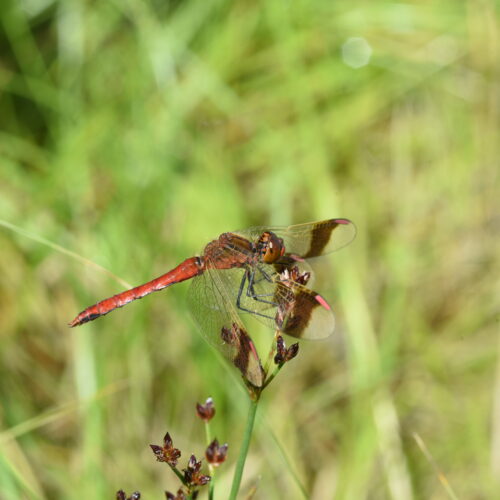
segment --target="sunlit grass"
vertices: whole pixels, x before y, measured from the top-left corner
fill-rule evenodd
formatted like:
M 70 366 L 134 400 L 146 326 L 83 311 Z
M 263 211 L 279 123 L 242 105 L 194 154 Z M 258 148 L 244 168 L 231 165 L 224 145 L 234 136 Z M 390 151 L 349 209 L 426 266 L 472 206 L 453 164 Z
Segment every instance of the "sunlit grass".
M 98 266 L 135 285 L 164 273 L 224 231 L 255 225 L 296 223 L 345 216 L 357 222 L 356 242 L 326 260 L 315 285 L 336 309 L 338 331 L 346 342 L 302 342 L 300 355 L 264 394 L 241 490 L 257 485 L 257 498 L 302 498 L 295 473 L 312 498 L 451 498 L 435 470 L 442 471 L 457 498 L 494 498 L 498 489 L 500 432 L 498 178 L 499 89 L 498 84 L 498 17 L 494 2 L 433 1 L 422 3 L 299 1 L 71 2 L 25 1 L 0 8 L 2 25 L 0 75 L 0 218 L 23 233 L 0 227 L 0 498 L 112 498 L 116 489 L 141 490 L 144 498 L 158 498 L 176 482 L 151 460 L 149 446 L 169 429 L 180 449 L 190 449 L 204 439 L 193 412 L 193 403 L 212 395 L 219 405 L 213 433 L 230 444 L 229 462 L 220 473 L 218 484 L 229 487 L 246 414 L 246 394 L 197 333 L 186 309 L 186 283 L 150 297 L 72 332 L 66 325 L 82 308 L 123 289 Z M 355 70 L 342 59 L 342 45 L 351 37 L 363 37 L 373 50 L 368 64 Z M 417 434 L 435 462 L 430 462 L 413 437 Z M 68 251 L 96 264 L 88 266 Z

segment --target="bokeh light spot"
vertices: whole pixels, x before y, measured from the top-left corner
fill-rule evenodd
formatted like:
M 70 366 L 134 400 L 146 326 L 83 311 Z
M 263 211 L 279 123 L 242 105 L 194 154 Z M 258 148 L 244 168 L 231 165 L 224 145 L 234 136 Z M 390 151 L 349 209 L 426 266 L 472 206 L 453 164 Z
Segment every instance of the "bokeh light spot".
M 368 64 L 370 60 L 373 51 L 368 42 L 363 37 L 350 37 L 342 46 L 342 58 L 345 64 L 353 68 L 359 68 Z

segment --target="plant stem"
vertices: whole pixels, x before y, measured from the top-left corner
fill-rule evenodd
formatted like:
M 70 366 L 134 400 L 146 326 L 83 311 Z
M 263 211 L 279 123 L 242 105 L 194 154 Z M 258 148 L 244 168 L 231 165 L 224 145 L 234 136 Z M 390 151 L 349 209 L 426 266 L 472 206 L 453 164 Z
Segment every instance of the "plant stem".
M 278 365 L 271 375 L 267 378 L 263 387 L 263 389 L 267 387 L 276 376 L 282 368 L 283 366 L 283 364 L 279 364 L 281 365 Z
M 213 500 L 214 496 L 215 478 L 215 468 L 210 464 L 208 464 L 209 472 L 211 479 L 209 486 L 208 498 L 209 500 Z M 212 440 L 211 435 L 210 423 L 209 421 L 205 421 L 205 426 L 207 446 L 209 446 Z
M 274 337 L 266 362 L 264 370 L 266 374 L 267 374 L 270 368 L 271 363 L 273 359 L 274 355 L 276 351 L 276 339 L 280 332 L 276 330 Z
M 169 465 L 172 470 L 177 476 L 179 478 L 183 485 L 187 486 L 187 484 L 183 474 L 179 471 L 176 467 L 169 464 Z
M 241 447 L 234 474 L 232 486 L 229 498 L 229 500 L 236 500 L 242 477 L 245 462 L 248 451 L 255 420 L 256 411 L 258 406 L 259 398 L 257 397 L 256 399 L 251 401 L 248 413 L 246 427 Z

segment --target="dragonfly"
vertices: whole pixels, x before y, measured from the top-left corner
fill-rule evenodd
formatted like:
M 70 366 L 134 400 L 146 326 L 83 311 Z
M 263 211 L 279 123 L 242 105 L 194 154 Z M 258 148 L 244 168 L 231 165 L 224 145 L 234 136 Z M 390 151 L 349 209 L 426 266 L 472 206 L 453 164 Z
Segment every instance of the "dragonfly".
M 280 227 L 254 227 L 239 231 L 224 233 L 206 245 L 201 255 L 188 258 L 171 270 L 156 279 L 103 300 L 87 308 L 77 315 L 68 326 L 75 327 L 94 320 L 145 296 L 186 280 L 192 280 L 188 300 L 193 317 L 206 340 L 238 368 L 245 380 L 255 387 L 263 387 L 265 375 L 255 346 L 242 321 L 242 315 L 249 314 L 276 331 L 301 339 L 321 339 L 332 335 L 335 325 L 334 314 L 328 302 L 318 293 L 308 288 L 313 274 L 307 260 L 325 255 L 348 245 L 356 235 L 355 225 L 348 219 L 338 218 L 316 222 Z

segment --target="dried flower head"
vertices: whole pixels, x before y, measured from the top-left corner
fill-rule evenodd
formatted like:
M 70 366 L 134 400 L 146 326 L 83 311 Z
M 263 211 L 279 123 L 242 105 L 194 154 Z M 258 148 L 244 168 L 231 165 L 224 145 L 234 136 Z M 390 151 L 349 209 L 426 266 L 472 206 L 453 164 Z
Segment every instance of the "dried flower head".
M 206 422 L 210 421 L 214 417 L 215 413 L 215 409 L 213 400 L 210 396 L 206 401 L 204 405 L 197 403 L 196 405 L 197 413 L 198 417 Z
M 220 446 L 218 440 L 214 439 L 207 448 L 205 454 L 206 459 L 212 466 L 217 467 L 225 461 L 227 456 L 228 444 L 223 444 L 225 445 Z
M 281 282 L 287 283 L 292 282 L 297 283 L 302 285 L 306 285 L 309 280 L 311 276 L 310 272 L 304 271 L 301 272 L 297 265 L 289 268 L 284 269 L 280 274 L 280 278 Z
M 176 494 L 166 491 L 165 494 L 167 500 L 184 500 L 188 499 L 186 494 L 182 488 L 180 488 L 177 492 Z
M 132 494 L 128 499 L 126 494 L 123 490 L 119 490 L 116 494 L 116 500 L 138 500 L 142 497 L 141 496 L 140 492 L 137 491 L 133 493 Z
M 181 455 L 181 451 L 173 447 L 173 443 L 171 438 L 168 432 L 167 432 L 164 438 L 164 442 L 163 446 L 153 445 L 151 444 L 150 446 L 156 457 L 158 461 L 163 462 L 167 462 L 170 466 L 175 467 L 179 458 Z
M 297 343 L 292 344 L 289 348 L 286 348 L 286 345 L 282 336 L 280 334 L 277 338 L 277 352 L 274 358 L 274 362 L 279 365 L 283 364 L 289 361 L 294 358 L 298 354 L 299 348 L 299 344 Z
M 191 485 L 195 485 L 202 486 L 207 484 L 211 479 L 211 477 L 207 475 L 203 475 L 200 471 L 201 467 L 201 461 L 196 461 L 196 457 L 193 455 L 191 455 L 186 469 L 183 469 L 185 481 Z

